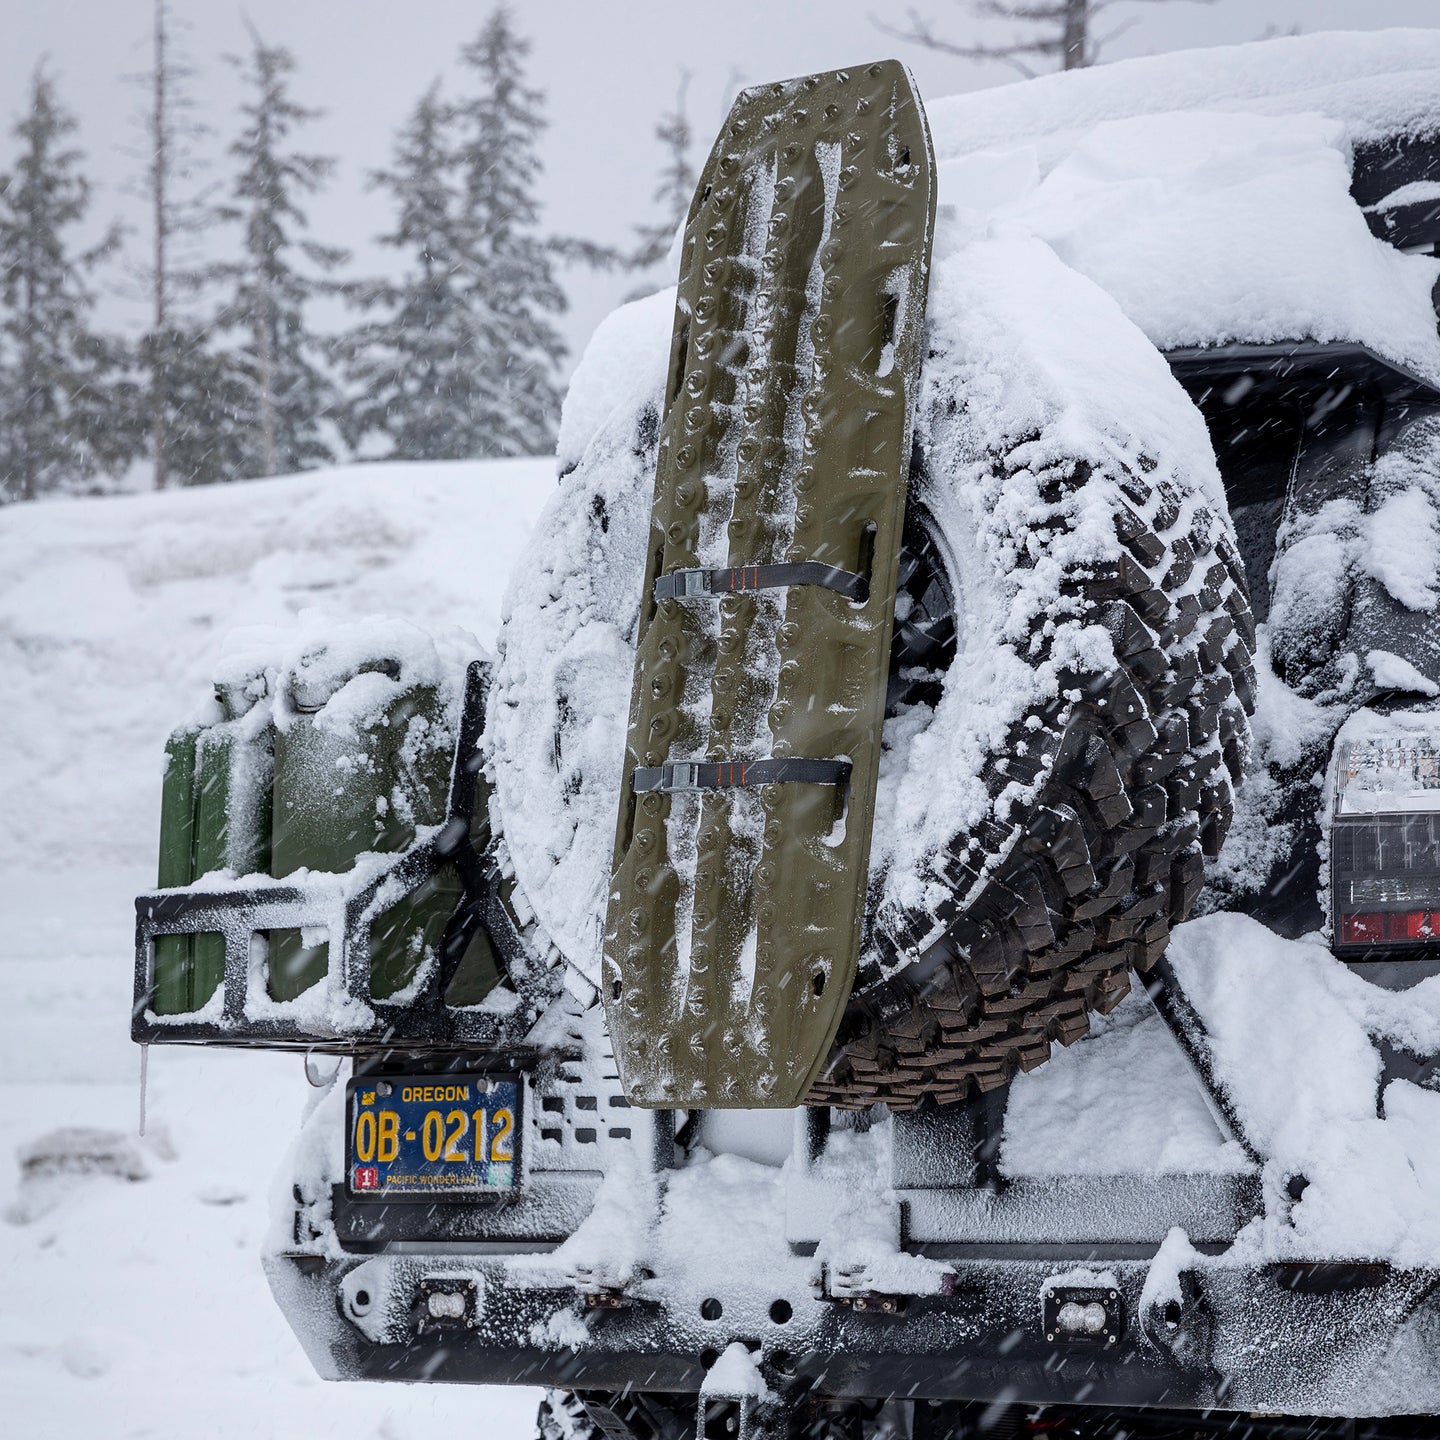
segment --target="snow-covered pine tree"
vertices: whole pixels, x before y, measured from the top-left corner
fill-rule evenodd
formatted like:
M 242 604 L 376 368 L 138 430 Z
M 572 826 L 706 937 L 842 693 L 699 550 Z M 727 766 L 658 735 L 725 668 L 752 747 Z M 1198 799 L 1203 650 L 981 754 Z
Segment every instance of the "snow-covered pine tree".
M 374 282 L 351 291 L 373 317 L 346 336 L 347 373 L 359 396 L 351 407 L 349 438 L 354 443 L 375 432 L 387 437 L 392 457 L 410 459 L 476 458 L 544 453 L 553 443 L 560 401 L 556 370 L 565 348 L 551 319 L 565 310 L 565 298 L 554 277 L 554 250 L 538 233 L 539 210 L 532 186 L 540 168 L 536 145 L 543 128 L 540 93 L 524 85 L 523 63 L 528 47 L 501 8 L 461 56 L 476 85 L 471 96 L 448 104 L 432 86 L 398 137 L 393 166 L 373 177 L 396 201 L 396 224 L 380 241 L 410 257 L 404 276 L 396 282 Z
M 371 185 L 389 191 L 397 210 L 394 229 L 378 238 L 381 244 L 409 253 L 410 263 L 401 281 L 371 280 L 349 286 L 348 296 L 366 312 L 379 312 L 344 336 L 339 347 L 355 394 L 343 419 L 346 441 L 354 447 L 374 433 L 388 438 L 391 455 L 408 460 L 458 455 L 470 432 L 463 410 L 469 405 L 468 366 L 456 362 L 466 342 L 464 301 L 456 285 L 456 247 L 452 233 L 458 205 L 445 131 L 447 114 L 436 84 L 424 95 L 397 137 L 391 169 L 373 172 Z
M 309 224 L 300 204 L 319 189 L 334 170 L 334 159 L 299 151 L 290 143 L 293 132 L 322 113 L 296 103 L 289 88 L 296 61 L 286 48 L 267 44 L 252 26 L 250 53 L 228 58 L 241 74 L 250 96 L 242 107 L 244 127 L 228 151 L 238 166 L 229 202 L 219 208 L 219 217 L 242 227 L 242 259 L 212 267 L 212 276 L 232 288 L 218 323 L 241 336 L 235 354 L 243 396 L 231 420 L 244 453 L 239 476 L 283 474 L 331 462 L 336 458 L 326 430 L 337 421 L 340 396 L 326 366 L 327 343 L 309 329 L 309 302 L 335 287 L 324 276 L 348 258 L 346 252 L 302 237 Z
M 552 319 L 566 312 L 567 300 L 554 275 L 553 251 L 538 234 L 539 208 L 534 185 L 542 171 L 538 143 L 544 130 L 543 93 L 524 84 L 523 64 L 531 45 L 514 30 L 507 8 L 498 7 L 475 40 L 465 47 L 461 57 L 477 88 L 456 107 L 464 169 L 466 220 L 482 265 L 478 295 L 489 340 L 481 355 L 481 394 L 495 437 L 491 454 L 541 454 L 553 446 L 562 396 L 555 371 L 566 350 Z
M 669 252 L 677 231 L 687 215 L 697 181 L 697 172 L 691 158 L 693 135 L 686 109 L 686 97 L 690 76 L 688 71 L 682 74 L 674 109 L 663 114 L 654 129 L 654 135 L 664 149 L 665 160 L 653 199 L 660 215 L 653 224 L 636 227 L 638 243 L 628 262 L 634 269 L 644 269 L 663 261 Z
M 123 438 L 107 422 L 116 393 L 118 346 L 91 329 L 93 298 L 86 277 L 119 240 L 117 231 L 89 250 L 74 249 L 71 236 L 89 212 L 90 186 L 80 170 L 82 154 L 68 142 L 78 126 L 57 99 L 52 79 L 40 65 L 33 74 L 27 111 L 13 129 L 19 148 L 11 172 L 0 177 L 0 501 L 30 499 L 63 488 L 79 488 L 98 473 L 123 467 L 129 458 Z
M 136 347 L 135 358 L 141 374 L 133 412 L 123 428 L 143 428 L 153 462 L 156 488 L 234 478 L 244 465 L 243 436 L 233 423 L 245 400 L 243 377 L 229 355 L 216 348 L 199 302 L 207 280 L 198 250 L 198 238 L 217 220 L 199 183 L 203 168 L 195 144 L 208 130 L 199 120 L 190 85 L 196 72 L 177 46 L 168 0 L 154 0 L 151 69 L 134 79 L 146 92 L 146 107 L 139 119 L 144 138 L 142 175 L 137 188 L 151 214 L 151 255 L 139 278 L 151 311 L 151 321 Z

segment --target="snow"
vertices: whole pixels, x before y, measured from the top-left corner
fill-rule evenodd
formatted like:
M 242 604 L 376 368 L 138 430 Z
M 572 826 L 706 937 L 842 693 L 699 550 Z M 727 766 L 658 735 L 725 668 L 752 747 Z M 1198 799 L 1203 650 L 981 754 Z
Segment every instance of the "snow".
M 487 755 L 506 844 L 520 886 L 550 936 L 581 973 L 596 978 L 613 841 L 654 473 L 654 447 L 635 447 L 636 414 L 628 403 L 611 414 L 593 439 L 582 463 L 563 477 L 510 581 L 487 725 Z M 644 300 L 633 307 L 651 328 L 652 344 L 666 345 L 670 322 Z M 658 392 L 641 402 L 658 410 Z
M 1063 260 L 1101 285 L 1161 350 L 1232 342 L 1268 343 L 1297 338 L 1360 341 L 1431 376 L 1440 375 L 1440 349 L 1430 297 L 1440 264 L 1426 257 L 1404 255 L 1372 235 L 1349 193 L 1350 176 L 1340 124 L 1315 115 L 1270 117 L 1207 111 L 1145 116 L 1098 125 L 1049 173 L 1019 208 L 1019 220 L 1052 244 Z
M 1107 638 L 1058 614 L 1053 652 L 1038 669 L 1023 651 L 1030 621 L 1048 611 L 1060 565 L 1114 552 L 1106 481 L 1084 486 L 1058 542 L 1036 541 L 1049 519 L 1036 482 L 1047 464 L 1074 454 L 1114 473 L 1154 459 L 1183 494 L 1207 499 L 1223 527 L 1220 483 L 1202 421 L 1157 353 L 1169 347 L 1310 338 L 1361 343 L 1437 379 L 1440 353 L 1430 298 L 1440 261 L 1401 253 L 1371 235 L 1348 187 L 1352 146 L 1408 126 L 1440 128 L 1440 37 L 1416 31 L 1304 37 L 1127 62 L 931 103 L 939 206 L 918 432 L 932 447 L 930 494 L 962 583 L 959 686 L 948 687 L 937 712 L 902 715 L 888 725 L 871 862 L 887 908 L 922 907 L 949 886 L 926 872 L 938 844 L 981 823 L 992 805 L 978 772 L 1013 720 L 1053 690 L 1055 668 L 1071 657 L 1085 668 L 1107 664 Z M 568 404 L 561 461 L 572 470 L 510 595 L 491 759 L 516 874 L 562 953 L 593 980 L 613 836 L 613 789 L 625 725 L 652 470 L 644 430 L 661 401 L 672 319 L 668 291 L 616 312 L 591 342 Z M 1407 608 L 1430 611 L 1440 590 L 1440 498 L 1433 422 L 1418 422 L 1372 470 L 1369 506 L 1348 498 L 1291 518 L 1274 574 L 1271 626 L 1262 636 L 1258 759 L 1268 768 L 1323 750 L 1363 681 L 1429 693 L 1434 681 L 1375 636 L 1360 655 L 1337 655 L 1323 698 L 1292 693 L 1268 667 L 1325 640 L 1346 586 L 1366 577 Z M 1283 798 L 1262 772 L 1242 796 L 1230 847 L 1214 873 L 1231 891 L 1268 870 L 1290 835 L 1270 814 Z M 1001 824 L 1025 794 L 1013 785 L 992 811 Z M 986 468 L 1024 437 L 1003 480 Z M 964 407 L 958 423 L 945 419 L 952 399 Z
M 743 1343 L 736 1341 L 729 1345 L 706 1374 L 702 1388 L 704 1394 L 725 1397 L 752 1396 L 761 1401 L 771 1398 L 755 1358 Z
M 1104 122 L 1140 115 L 1219 109 L 1267 115 L 1323 114 L 1344 122 L 1350 141 L 1379 138 L 1405 129 L 1428 134 L 1440 129 L 1440 98 L 1434 75 L 1440 67 L 1440 33 L 1433 29 L 1395 29 L 1367 32 L 1331 32 L 1145 57 L 928 102 L 928 109 L 937 157 L 944 160 L 1025 140 L 1034 142 L 1040 163 L 1048 165 L 1082 132 Z
M 1315 646 L 1320 654 L 1333 643 L 1341 629 L 1336 620 L 1357 577 L 1375 580 L 1399 604 L 1415 612 L 1432 612 L 1440 595 L 1440 420 L 1426 415 L 1410 423 L 1371 467 L 1359 469 L 1348 493 L 1327 500 L 1311 513 L 1296 508 L 1284 518 L 1278 539 L 1277 556 L 1270 575 L 1271 606 L 1268 624 L 1271 635 L 1290 647 Z
M 603 1176 L 592 1207 L 577 1229 L 551 1252 L 519 1256 L 511 1265 L 511 1276 L 517 1285 L 573 1287 L 586 1291 L 621 1289 L 631 1283 L 645 1258 L 651 1220 L 658 1208 L 659 1180 L 654 1172 L 645 1169 L 635 1152 L 623 1151 L 614 1156 Z
M 19 1433 L 245 1437 L 269 1434 L 417 1437 L 484 1424 L 492 1435 L 529 1435 L 539 1392 L 528 1389 L 334 1386 L 319 1382 L 270 1295 L 260 1267 L 270 1190 L 311 1095 L 299 1056 L 151 1048 L 148 1138 L 137 1139 L 139 1054 L 128 1038 L 135 894 L 153 885 L 164 737 L 207 700 L 227 631 L 246 626 L 276 627 L 292 642 L 313 626 L 340 635 L 315 609 L 347 622 L 388 613 L 444 639 L 457 628 L 493 642 L 503 583 L 555 481 L 553 460 L 370 466 L 160 495 L 59 501 L 0 509 L 0 794 L 0 981 L 7 997 L 4 1102 L 0 1107 L 0 1264 L 7 1291 L 0 1313 L 0 1384 L 7 1428 Z
M 1432 697 L 1440 694 L 1440 686 L 1420 672 L 1413 664 L 1388 651 L 1373 649 L 1366 653 L 1365 662 L 1373 678 L 1376 688 L 1381 691 L 1392 690 L 1410 694 Z
M 942 1261 L 901 1249 L 902 1222 L 900 1201 L 892 1187 L 890 1127 L 883 1124 L 864 1131 L 832 1130 L 820 1159 L 811 1168 L 811 1177 L 829 1194 L 815 1257 L 827 1268 L 830 1292 L 837 1295 L 893 1294 L 936 1294 L 942 1291 L 951 1272 Z
M 339 622 L 388 613 L 441 635 L 457 625 L 490 642 L 496 629 L 502 586 L 540 506 L 553 487 L 553 461 L 521 460 L 489 464 L 369 465 L 186 492 L 8 507 L 0 517 L 0 665 L 24 682 L 8 688 L 3 721 L 6 806 L 0 816 L 0 863 L 58 864 L 80 852 L 88 861 L 137 865 L 137 843 L 148 867 L 155 844 L 164 735 L 208 697 L 221 641 L 236 626 L 293 626 L 310 609 Z
M 1412 181 L 1387 194 L 1383 199 L 1366 208 L 1366 213 L 1381 213 L 1397 208 L 1432 201 L 1440 201 L 1440 182 L 1430 181 Z
M 438 687 L 455 682 L 455 671 L 476 653 L 474 645 L 462 648 L 456 663 L 444 664 L 433 637 L 411 622 L 386 618 L 360 622 L 309 624 L 295 638 L 280 632 L 272 638 L 271 661 L 278 669 L 276 692 L 288 695 L 294 710 L 277 712 L 277 719 L 292 718 L 295 711 L 316 714 L 315 725 L 338 731 L 355 731 L 373 723 L 404 691 L 421 686 Z M 257 646 L 256 626 L 246 631 L 247 671 L 253 667 Z
M 1151 1306 L 1161 1306 L 1171 1301 L 1180 1302 L 1183 1297 L 1181 1275 L 1194 1268 L 1200 1258 L 1181 1227 L 1172 1227 L 1161 1244 L 1150 1264 L 1137 1308 L 1143 1315 Z
M 1056 694 L 1063 667 L 1105 670 L 1113 658 L 1107 634 L 1055 610 L 1058 581 L 1067 567 L 1118 554 L 1113 515 L 1123 502 L 1117 476 L 1144 471 L 1151 485 L 1170 487 L 1181 500 L 1177 528 L 1226 526 L 1223 491 L 1203 420 L 1153 346 L 1105 291 L 1061 262 L 1046 243 L 1013 226 L 999 234 L 962 213 L 947 213 L 939 224 L 927 322 L 928 348 L 916 429 L 931 448 L 929 502 L 962 576 L 960 656 L 936 714 L 902 717 L 888 730 L 872 852 L 872 875 L 885 875 L 885 904 L 921 905 L 943 882 L 922 873 L 939 843 L 985 819 L 993 802 L 979 771 L 1026 708 Z M 584 975 L 596 977 L 612 847 L 653 483 L 653 451 L 643 438 L 660 408 L 662 375 L 650 373 L 648 392 L 636 386 L 606 415 L 581 461 L 565 475 L 508 590 L 489 728 L 489 762 L 515 873 L 550 938 Z M 612 325 L 616 371 L 625 369 L 644 329 L 652 351 L 668 345 L 669 318 L 651 297 Z M 1050 470 L 1088 461 L 1094 476 L 1055 502 L 1041 499 Z M 598 335 L 587 354 L 582 413 L 603 411 L 597 381 L 604 338 Z M 1038 663 L 1027 648 L 1045 617 L 1048 654 Z M 1014 786 L 1000 800 L 1000 818 L 1024 797 Z
M 704 1298 L 724 1293 L 764 1314 L 775 1296 L 786 1296 L 797 1309 L 807 1300 L 806 1278 L 814 1265 L 808 1259 L 792 1255 L 784 1233 L 784 1172 L 735 1155 L 702 1156 L 666 1178 L 665 1204 L 649 1242 L 650 1262 L 660 1292 L 674 1297 L 678 1312 L 698 1314 Z M 747 1256 L 745 1264 L 737 1264 L 737 1237 L 743 1233 Z
M 413 676 L 442 674 L 464 631 L 488 644 L 507 615 L 491 715 L 491 767 L 520 886 L 565 954 L 592 974 L 607 881 L 654 465 L 646 430 L 664 390 L 674 294 L 666 290 L 615 313 L 587 349 L 563 413 L 558 488 L 551 460 L 353 467 L 192 492 L 11 507 L 0 513 L 0 795 L 0 974 L 7 998 L 6 1104 L 0 1109 L 1 1378 L 8 1422 L 27 1433 L 417 1435 L 482 1421 L 495 1435 L 528 1430 L 536 1392 L 321 1386 L 269 1296 L 258 1263 L 271 1175 L 283 1177 L 304 1111 L 332 1153 L 296 1152 L 301 1184 L 338 1169 L 335 1097 L 308 1090 L 294 1057 L 154 1049 L 148 1137 L 135 1137 L 137 1055 L 128 1040 L 133 895 L 152 884 L 163 740 L 170 727 L 210 700 L 215 678 L 248 702 L 267 663 L 302 671 L 348 724 L 383 706 L 395 683 L 378 674 L 336 685 L 383 633 L 361 617 L 391 615 L 382 643 Z M 1440 128 L 1440 32 L 1297 38 L 1130 62 L 932 104 L 941 201 L 924 406 L 960 396 L 968 407 L 934 501 L 966 582 L 959 676 L 933 716 L 910 716 L 890 734 L 875 854 L 900 891 L 944 832 L 979 821 L 990 801 L 975 781 L 979 757 L 1053 680 L 1018 653 L 1065 560 L 1113 548 L 1113 472 L 1144 462 L 1223 515 L 1207 434 L 1156 347 L 1297 338 L 1352 340 L 1440 379 L 1430 291 L 1440 266 L 1372 238 L 1346 188 L 1350 147 L 1400 127 Z M 1212 1037 L 1216 1069 L 1262 1150 L 1268 1215 L 1241 1238 L 1236 1258 L 1377 1257 L 1408 1265 L 1440 1262 L 1440 1094 L 1383 1074 L 1379 1047 L 1440 1048 L 1440 976 L 1395 994 L 1358 979 L 1315 940 L 1286 941 L 1241 915 L 1215 914 L 1177 928 L 1171 957 Z M 1237 1171 L 1245 1159 L 1216 1129 L 1173 1047 L 1138 997 L 1013 1090 L 1002 1165 L 1009 1174 Z M 812 1304 L 813 1258 L 792 1255 L 785 1234 L 783 1144 L 769 1136 L 751 1155 L 703 1152 L 668 1179 L 664 1209 L 647 1234 L 654 1178 L 612 1169 L 590 1221 L 532 1270 L 618 1284 L 648 1261 L 665 1292 L 700 1303 L 712 1288 L 734 1293 L 736 1228 L 756 1258 L 744 1304 Z M 1359 573 L 1411 610 L 1431 611 L 1440 592 L 1435 433 L 1422 427 L 1373 470 L 1374 507 L 1340 502 L 1300 521 L 1276 568 L 1272 633 L 1304 631 Z M 826 1157 L 846 1194 L 822 1257 L 859 1288 L 938 1289 L 944 1265 L 904 1253 L 880 1132 L 833 1136 Z M 1271 673 L 1271 633 L 1261 634 L 1259 740 L 1269 762 L 1297 762 L 1339 723 L 1335 703 L 1299 696 Z M 1032 540 L 1045 512 L 1036 476 L 1077 454 L 1095 464 L 1051 550 Z M 1221 865 L 1250 867 L 1287 839 L 1265 827 L 1260 781 Z M 1053 660 L 1104 664 L 1106 640 L 1058 615 Z M 1157 1255 L 1146 1294 L 1170 1296 L 1196 1258 L 1176 1231 Z M 1376 684 L 1429 692 L 1403 658 L 1379 648 L 1363 657 Z M 1001 479 L 988 462 L 1010 448 L 1018 467 Z M 738 1354 L 714 1382 L 742 1388 Z M 580 1333 L 562 1322 L 548 1341 L 574 1345 Z M 1387 206 L 1434 198 L 1398 190 Z
M 930 114 L 940 166 L 939 199 L 999 226 L 1017 225 L 1050 243 L 1064 262 L 1098 282 L 1159 348 L 1304 339 L 1359 342 L 1427 377 L 1440 380 L 1440 349 L 1430 297 L 1440 266 L 1432 257 L 1403 254 L 1371 234 L 1349 191 L 1351 145 L 1394 124 L 1440 124 L 1435 94 L 1440 51 L 1434 30 L 1360 36 L 1336 34 L 1136 60 L 935 103 Z
M 1239 1173 L 1252 1168 L 1240 1144 L 1221 1135 L 1192 1076 L 1189 1064 L 1140 986 L 1108 1016 L 1092 1016 L 1090 1036 L 1067 1049 L 1057 1050 L 1047 1064 L 1012 1081 L 1000 1158 L 1000 1170 L 1009 1175 Z M 1105 1116 L 1102 1124 L 1077 1123 L 1077 1117 Z
M 698 1143 L 710 1152 L 737 1154 L 764 1164 L 779 1166 L 790 1156 L 793 1147 L 795 1112 L 784 1110 L 727 1109 L 700 1112 Z
M 1420 422 L 1408 431 L 1399 445 L 1379 458 L 1374 468 L 1373 486 L 1381 501 L 1370 516 L 1361 562 L 1366 572 L 1381 583 L 1397 601 L 1414 611 L 1433 610 L 1440 592 L 1440 423 L 1432 418 Z
M 927 875 L 928 862 L 956 832 L 974 831 L 993 805 L 983 773 L 988 757 L 1005 749 L 1009 729 L 1028 710 L 1057 695 L 1063 670 L 1107 671 L 1114 663 L 1108 635 L 1056 603 L 1063 575 L 1086 563 L 1119 554 L 1113 515 L 1124 503 L 1118 479 L 1148 470 L 1147 483 L 1182 496 L 1181 533 L 1197 523 L 1226 526 L 1223 488 L 1202 418 L 1152 345 L 1105 291 L 1062 263 L 1048 244 L 1013 227 L 991 231 L 959 216 L 941 223 L 936 240 L 917 431 L 928 456 L 925 498 L 953 555 L 957 593 L 958 651 L 938 707 L 926 726 L 908 720 L 890 728 L 872 847 L 872 873 L 884 873 L 882 907 L 934 905 L 950 883 Z M 1049 484 L 1076 462 L 1090 467 L 1091 476 L 1054 500 L 1043 498 Z M 1025 795 L 1014 786 L 994 808 L 1002 823 Z M 1030 647 L 1037 632 L 1047 637 L 1049 653 L 1037 660 Z M 1200 522 L 1196 503 L 1203 498 L 1214 517 Z
M 1387 1260 L 1401 1267 L 1440 1263 L 1440 1212 L 1433 1203 L 1440 1167 L 1440 1093 L 1397 1077 L 1384 1081 L 1380 1044 L 1421 1056 L 1440 1050 L 1440 975 L 1399 990 L 1383 989 L 1339 962 L 1319 937 L 1288 941 L 1249 917 L 1226 912 L 1176 926 L 1168 957 L 1203 1025 L 1218 1080 L 1261 1159 L 1266 1211 L 1214 1265 L 1337 1258 Z M 1132 995 L 1110 1017 L 1094 1021 L 1094 1034 L 1012 1084 L 1000 1164 L 1008 1175 L 1240 1172 L 1251 1168 L 1238 1143 L 1222 1139 L 1175 1044 L 1142 995 Z M 1197 1261 L 1178 1230 L 1161 1247 L 1145 1290 L 1170 1295 L 1178 1272 Z M 1306 1181 L 1300 1200 L 1293 1199 L 1290 1183 L 1297 1175 Z
M 1236 1259 L 1258 1252 L 1267 1259 L 1371 1258 L 1406 1266 L 1434 1264 L 1440 1257 L 1440 1215 L 1428 1182 L 1440 1149 L 1440 1095 L 1398 1078 L 1383 1086 L 1379 1040 L 1430 1054 L 1440 1045 L 1440 977 L 1427 979 L 1402 992 L 1384 990 L 1346 969 L 1320 941 L 1286 941 L 1247 916 L 1218 913 L 1177 927 L 1169 958 L 1206 1029 L 1215 1066 L 1242 1124 L 1265 1158 L 1266 1214 L 1238 1244 Z M 1292 1175 L 1309 1181 L 1298 1201 L 1286 1195 Z
M 575 467 L 600 429 L 614 412 L 662 392 L 670 349 L 669 342 L 675 310 L 676 287 L 672 284 L 651 295 L 617 308 L 600 323 L 587 345 L 573 375 L 563 403 L 557 453 L 562 474 Z M 678 258 L 670 273 L 678 268 Z

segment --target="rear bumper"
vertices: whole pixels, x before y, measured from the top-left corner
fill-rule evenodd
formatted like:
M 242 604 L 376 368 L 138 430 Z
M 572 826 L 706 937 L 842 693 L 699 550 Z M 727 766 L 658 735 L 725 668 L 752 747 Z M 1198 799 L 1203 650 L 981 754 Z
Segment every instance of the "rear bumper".
M 1440 1272 L 1333 1266 L 1312 1273 L 1279 1266 L 1206 1268 L 1189 1278 L 1168 1306 L 1145 1296 L 1149 1259 L 1094 1260 L 1114 1281 L 1121 1321 L 1114 1343 L 1050 1340 L 1045 1333 L 1043 1295 L 1048 1284 L 1075 1268 L 1069 1259 L 974 1258 L 954 1261 L 953 1293 L 900 1300 L 898 1312 L 864 1311 L 821 1296 L 787 1302 L 788 1319 L 751 1286 L 704 1298 L 719 1302 L 719 1319 L 636 1286 L 633 1294 L 595 1298 L 570 1285 L 517 1283 L 515 1255 L 450 1250 L 445 1253 L 392 1252 L 331 1258 L 282 1253 L 267 1262 L 272 1288 L 318 1370 L 329 1378 L 544 1385 L 593 1390 L 696 1394 L 714 1357 L 737 1339 L 755 1351 L 770 1387 L 781 1394 L 1205 1408 L 1344 1415 L 1423 1413 L 1440 1408 L 1435 1344 L 1440 1328 L 1435 1298 Z M 435 1329 L 422 1315 L 426 1291 L 437 1287 L 467 1291 L 466 1316 Z

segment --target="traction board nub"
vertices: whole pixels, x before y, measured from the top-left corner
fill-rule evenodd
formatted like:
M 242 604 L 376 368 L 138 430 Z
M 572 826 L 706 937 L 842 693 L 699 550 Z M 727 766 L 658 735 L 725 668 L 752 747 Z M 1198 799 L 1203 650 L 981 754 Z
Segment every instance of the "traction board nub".
M 725 1107 L 796 1106 L 821 1068 L 854 981 L 861 932 L 934 212 L 933 159 L 923 109 L 907 70 L 893 61 L 750 89 L 739 97 L 704 168 L 686 221 L 604 949 L 602 990 L 626 1098 L 639 1105 Z

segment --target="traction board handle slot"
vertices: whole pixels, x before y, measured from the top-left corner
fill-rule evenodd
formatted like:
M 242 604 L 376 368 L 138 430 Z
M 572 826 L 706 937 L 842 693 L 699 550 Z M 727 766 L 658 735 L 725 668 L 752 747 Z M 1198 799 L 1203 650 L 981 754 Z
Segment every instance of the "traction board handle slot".
M 670 381 L 665 406 L 667 413 L 678 396 L 687 371 L 690 333 L 690 319 L 687 314 L 682 323 L 676 338 Z
M 868 521 L 862 529 L 858 551 L 857 566 L 858 573 L 866 577 L 868 594 L 868 580 L 872 573 L 873 569 L 877 535 L 877 524 L 873 521 Z

